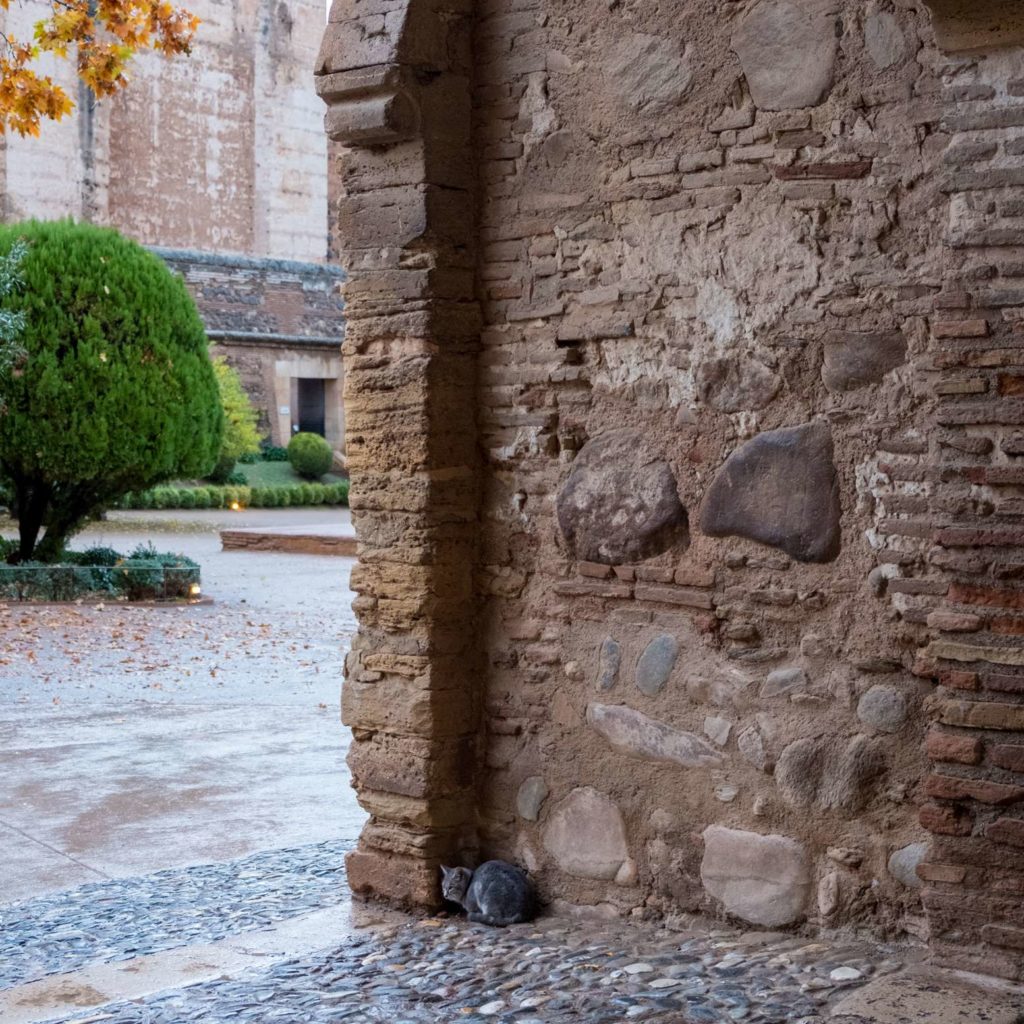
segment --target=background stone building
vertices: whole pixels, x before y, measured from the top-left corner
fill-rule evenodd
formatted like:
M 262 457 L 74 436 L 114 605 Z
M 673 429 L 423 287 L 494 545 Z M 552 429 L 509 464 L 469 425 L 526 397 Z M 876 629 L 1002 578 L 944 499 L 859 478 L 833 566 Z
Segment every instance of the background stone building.
M 191 57 L 168 60 L 150 53 L 135 60 L 130 89 L 97 105 L 84 87 L 79 87 L 68 62 L 54 62 L 50 69 L 77 103 L 76 111 L 61 124 L 45 124 L 39 139 L 0 138 L 0 169 L 5 219 L 73 217 L 118 227 L 131 237 L 155 249 L 184 276 L 199 305 L 215 348 L 239 369 L 275 443 L 285 445 L 294 426 L 317 428 L 338 448 L 342 447 L 340 271 L 328 265 L 327 145 L 309 71 L 323 30 L 324 8 L 317 0 L 199 0 L 185 5 L 202 19 Z M 13 36 L 30 39 L 32 25 L 50 10 L 44 0 L 27 0 L 0 14 Z
M 1024 528 L 1024 234 L 1024 18 L 1017 3 L 946 0 L 475 0 L 336 0 L 316 69 L 330 136 L 348 146 L 335 167 L 347 292 L 346 382 L 352 505 L 362 553 L 352 579 L 361 629 L 348 660 L 342 712 L 355 737 L 349 764 L 369 820 L 348 870 L 355 891 L 415 902 L 437 900 L 437 862 L 500 854 L 534 871 L 544 894 L 627 914 L 710 912 L 769 927 L 855 925 L 927 938 L 939 960 L 1017 979 L 1024 977 Z

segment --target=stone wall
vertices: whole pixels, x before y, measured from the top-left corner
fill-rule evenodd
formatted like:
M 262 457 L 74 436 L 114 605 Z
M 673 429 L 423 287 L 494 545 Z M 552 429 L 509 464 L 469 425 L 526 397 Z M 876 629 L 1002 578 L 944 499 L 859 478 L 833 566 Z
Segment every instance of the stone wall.
M 190 0 L 185 5 L 202 19 L 191 57 L 167 60 L 158 54 L 143 54 L 133 62 L 130 88 L 97 105 L 77 84 L 71 62 L 44 61 L 44 68 L 64 86 L 78 106 L 62 123 L 44 123 L 40 138 L 0 137 L 6 172 L 2 180 L 7 219 L 73 217 L 115 226 L 144 244 L 317 261 L 327 258 L 327 155 L 320 107 L 310 84 L 310 71 L 323 26 L 323 3 L 318 0 Z M 33 25 L 50 11 L 50 0 L 25 0 L 0 13 L 0 23 L 19 39 L 31 40 Z
M 399 827 L 428 879 L 440 855 L 473 855 L 474 837 L 432 846 L 442 818 L 394 795 L 440 787 L 452 819 L 474 821 L 480 851 L 527 865 L 545 896 L 640 915 L 700 911 L 768 927 L 853 925 L 928 938 L 941 960 L 1024 978 L 1021 848 L 1024 843 L 1024 656 L 1021 652 L 1021 385 L 1024 56 L 1003 5 L 991 4 L 992 32 L 970 4 L 834 0 L 693 0 L 684 11 L 634 0 L 480 0 L 474 5 L 472 125 L 477 176 L 475 237 L 463 239 L 466 211 L 438 195 L 414 145 L 443 152 L 459 128 L 459 103 L 440 126 L 412 86 L 439 72 L 404 40 L 437 40 L 469 6 L 428 0 L 336 0 L 318 69 L 331 133 L 351 148 L 338 161 L 345 258 L 374 329 L 349 335 L 373 369 L 372 399 L 350 392 L 349 427 L 363 445 L 351 487 L 363 552 L 359 640 L 346 683 L 356 785 L 372 817 L 363 844 L 375 852 L 373 885 L 353 866 L 356 890 L 427 899 L 386 881 L 388 845 L 377 836 Z M 412 578 L 384 566 L 434 557 L 421 525 L 445 506 L 420 497 L 413 530 L 387 525 L 377 512 L 408 503 L 406 484 L 379 475 L 399 408 L 426 462 L 474 439 L 420 413 L 446 405 L 461 418 L 471 396 L 421 378 L 413 401 L 402 368 L 424 308 L 458 291 L 458 276 L 406 279 L 458 227 L 458 266 L 474 251 L 481 317 L 474 427 L 482 459 L 476 582 L 476 641 L 415 727 L 383 711 L 384 698 L 429 686 L 451 663 L 418 647 L 416 663 L 394 660 L 412 630 L 389 609 L 417 607 L 423 622 L 465 590 L 463 574 Z M 479 710 L 475 763 L 427 745 L 468 729 L 467 684 Z M 426 347 L 437 359 L 448 337 L 441 331 Z

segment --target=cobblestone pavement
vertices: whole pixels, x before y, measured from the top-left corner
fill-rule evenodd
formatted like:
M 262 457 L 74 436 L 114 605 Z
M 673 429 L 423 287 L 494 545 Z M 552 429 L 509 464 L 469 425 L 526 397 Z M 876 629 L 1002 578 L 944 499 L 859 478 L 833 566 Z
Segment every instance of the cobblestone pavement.
M 405 918 L 352 936 L 344 944 L 225 977 L 52 1019 L 110 1024 L 183 1024 L 387 1022 L 391 1024 L 488 1020 L 534 1024 L 654 1021 L 678 1024 L 812 1024 L 826 1019 L 828 1006 L 839 994 L 901 966 L 898 958 L 863 942 L 829 945 L 779 933 L 677 932 L 656 925 L 551 916 L 529 925 L 498 930 L 442 916 Z M 270 851 L 235 861 L 165 871 L 139 878 L 87 884 L 71 891 L 4 907 L 0 937 L 0 990 L 58 972 L 69 975 L 89 963 L 120 961 L 255 930 L 347 898 L 343 872 L 344 843 L 323 843 L 292 850 Z
M 0 990 L 54 974 L 72 971 L 89 963 L 126 960 L 199 941 L 212 941 L 255 929 L 348 899 L 344 873 L 344 854 L 351 845 L 335 842 L 261 853 L 230 862 L 213 863 L 187 869 L 166 870 L 142 877 L 86 884 L 72 890 L 0 907 Z
M 730 933 L 689 936 L 618 922 L 603 925 L 556 918 L 499 931 L 461 921 L 419 920 L 388 934 L 355 939 L 340 948 L 279 964 L 267 971 L 190 987 L 143 1001 L 108 1005 L 95 1020 L 113 1024 L 212 1024 L 235 1022 L 305 1024 L 384 1022 L 516 1021 L 520 1024 L 540 1024 L 651 1021 L 679 1024 L 726 1024 L 730 1022 L 808 1024 L 826 1019 L 825 1006 L 838 994 L 900 965 L 858 945 L 831 947 L 792 937 L 740 936 Z M 66 1024 L 82 1017 L 63 1017 Z

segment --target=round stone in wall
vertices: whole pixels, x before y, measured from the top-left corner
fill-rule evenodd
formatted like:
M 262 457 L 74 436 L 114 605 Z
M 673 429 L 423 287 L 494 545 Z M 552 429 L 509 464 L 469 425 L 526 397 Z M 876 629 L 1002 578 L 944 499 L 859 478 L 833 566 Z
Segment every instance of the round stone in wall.
M 617 806 L 610 798 L 590 787 L 576 788 L 550 812 L 543 834 L 544 846 L 563 872 L 580 877 L 607 880 L 614 879 L 629 858 L 624 822 Z
M 892 687 L 879 685 L 871 688 L 860 698 L 857 709 L 858 718 L 865 724 L 878 732 L 891 733 L 897 732 L 904 723 L 907 713 L 906 700 L 900 692 Z
M 618 429 L 599 435 L 584 445 L 557 497 L 556 508 L 559 526 L 575 559 L 605 564 L 619 564 L 647 560 L 677 545 L 682 549 L 689 543 L 687 514 L 679 498 L 676 480 L 668 463 L 658 455 L 650 453 L 640 432 L 630 429 Z
M 743 68 L 755 106 L 761 109 L 779 111 L 816 106 L 826 98 L 833 84 L 838 43 L 835 0 L 759 0 L 740 22 L 732 37 L 732 46 Z
M 679 651 L 678 641 L 672 636 L 667 634 L 656 637 L 648 644 L 637 663 L 636 674 L 636 685 L 639 690 L 650 697 L 660 692 L 666 684 L 675 665 Z
M 895 851 L 888 859 L 888 870 L 891 875 L 905 886 L 912 888 L 919 888 L 923 887 L 923 881 L 917 874 L 917 867 L 924 860 L 930 846 L 926 841 L 909 845 Z
M 780 835 L 765 835 L 711 825 L 703 834 L 705 848 L 699 874 L 707 892 L 721 902 L 727 912 L 750 923 L 767 927 L 778 927 L 793 923 L 803 917 L 811 887 L 810 862 L 802 843 Z
M 781 549 L 797 561 L 822 563 L 834 560 L 840 552 L 840 510 L 838 477 L 834 463 L 831 430 L 826 422 L 819 420 L 806 424 L 763 432 L 734 451 L 719 469 L 702 503 L 699 525 L 709 536 L 740 536 Z
M 549 793 L 548 787 L 543 778 L 539 776 L 531 776 L 522 783 L 517 794 L 517 809 L 520 816 L 526 821 L 537 821 L 541 808 Z

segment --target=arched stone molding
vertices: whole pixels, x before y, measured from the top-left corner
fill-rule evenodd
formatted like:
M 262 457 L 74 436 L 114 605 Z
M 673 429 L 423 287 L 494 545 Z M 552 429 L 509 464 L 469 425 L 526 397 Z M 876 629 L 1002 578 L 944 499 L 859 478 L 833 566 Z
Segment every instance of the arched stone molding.
M 477 723 L 477 668 L 472 626 L 478 483 L 474 387 L 480 316 L 474 293 L 473 165 L 470 145 L 469 0 L 335 0 L 317 64 L 317 91 L 327 104 L 327 134 L 345 147 L 333 172 L 341 178 L 339 207 L 347 323 L 344 346 L 347 459 L 352 478 L 351 507 L 360 545 L 360 563 L 351 576 L 359 629 L 347 660 L 342 711 L 354 735 L 349 762 L 361 804 L 371 816 L 347 865 L 353 892 L 417 904 L 438 903 L 438 865 L 442 859 L 461 860 L 475 843 L 473 790 Z

